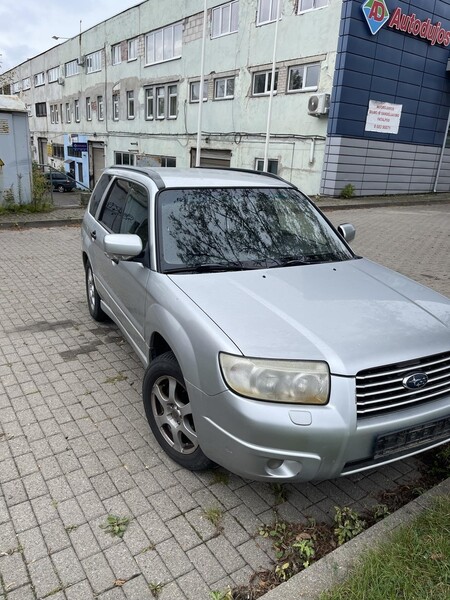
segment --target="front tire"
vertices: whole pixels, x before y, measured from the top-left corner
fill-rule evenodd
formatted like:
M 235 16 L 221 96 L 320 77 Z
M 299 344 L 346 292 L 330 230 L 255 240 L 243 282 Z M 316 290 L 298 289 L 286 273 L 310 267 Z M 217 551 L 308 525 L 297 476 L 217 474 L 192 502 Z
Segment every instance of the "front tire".
M 106 313 L 102 310 L 101 306 L 100 297 L 96 289 L 94 277 L 91 265 L 88 261 L 86 264 L 85 273 L 86 290 L 89 312 L 93 319 L 99 322 L 104 322 L 107 318 Z
M 153 360 L 146 371 L 143 383 L 143 398 L 145 411 L 149 424 L 156 439 L 162 448 L 175 462 L 192 471 L 198 471 L 210 468 L 215 465 L 203 453 L 198 443 L 191 403 L 187 393 L 182 372 L 173 353 L 168 352 Z
M 60 186 L 56 186 L 58 187 L 56 188 L 58 192 L 63 193 L 65 192 L 65 187 L 61 185 L 58 185 Z

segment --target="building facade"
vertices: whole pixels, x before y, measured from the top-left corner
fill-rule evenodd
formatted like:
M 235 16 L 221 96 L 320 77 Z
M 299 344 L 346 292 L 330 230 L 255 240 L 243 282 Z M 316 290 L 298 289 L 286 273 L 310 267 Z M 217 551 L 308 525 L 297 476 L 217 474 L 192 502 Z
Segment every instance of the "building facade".
M 450 161 L 445 152 L 450 91 L 447 69 L 450 22 L 450 1 L 432 0 L 404 2 L 393 0 L 281 0 L 277 39 L 274 45 L 278 0 L 208 0 L 207 30 L 205 52 L 201 165 L 262 169 L 269 111 L 273 55 L 275 59 L 274 93 L 270 114 L 269 169 L 292 181 L 307 193 L 336 195 L 349 183 L 357 194 L 428 191 L 434 187 L 439 169 L 438 189 L 450 189 Z M 111 164 L 193 166 L 196 154 L 204 0 L 175 0 L 162 6 L 157 0 L 147 0 L 11 69 L 4 91 L 19 94 L 28 107 L 33 156 L 39 162 L 66 169 L 84 186 L 92 187 L 104 167 Z M 388 118 L 389 129 L 375 129 L 381 118 Z M 416 20 L 421 22 L 426 35 L 421 37 Z M 382 26 L 373 34 L 371 22 Z M 395 13 L 398 24 L 390 23 Z

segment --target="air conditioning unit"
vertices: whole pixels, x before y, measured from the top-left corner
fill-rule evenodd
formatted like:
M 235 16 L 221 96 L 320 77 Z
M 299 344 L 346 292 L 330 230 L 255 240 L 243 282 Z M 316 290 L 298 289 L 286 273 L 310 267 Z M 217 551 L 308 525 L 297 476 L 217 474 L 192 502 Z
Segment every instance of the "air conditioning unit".
M 79 57 L 77 61 L 78 63 L 78 65 L 83 66 L 85 65 L 86 58 L 85 55 L 83 55 Z
M 59 77 L 58 80 L 58 84 L 60 85 L 64 85 L 65 82 L 64 77 Z
M 319 117 L 319 116 L 327 114 L 329 112 L 330 98 L 330 94 L 324 93 L 313 95 L 309 98 L 308 105 L 308 114 Z

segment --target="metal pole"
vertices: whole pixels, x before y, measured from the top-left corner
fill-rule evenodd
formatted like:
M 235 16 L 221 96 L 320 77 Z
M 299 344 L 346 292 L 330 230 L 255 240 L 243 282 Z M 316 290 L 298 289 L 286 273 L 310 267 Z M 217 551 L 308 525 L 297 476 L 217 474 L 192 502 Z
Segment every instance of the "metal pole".
M 278 0 L 277 10 L 277 14 L 274 37 L 273 52 L 272 66 L 271 77 L 271 82 L 269 100 L 267 119 L 266 137 L 265 142 L 264 158 L 263 171 L 268 172 L 268 153 L 270 137 L 270 127 L 272 108 L 272 101 L 274 93 L 275 77 L 276 54 L 276 50 L 278 30 L 278 24 L 280 19 L 281 13 L 281 4 L 282 0 Z
M 195 164 L 196 168 L 200 166 L 201 142 L 202 116 L 203 100 L 204 78 L 204 64 L 205 46 L 207 23 L 207 0 L 204 0 L 203 23 L 203 29 L 201 53 L 200 78 L 199 95 L 199 108 L 198 113 L 197 136 L 196 159 Z
M 450 109 L 449 111 L 445 133 L 440 155 L 435 181 L 433 191 L 436 194 L 437 190 L 438 181 L 442 165 L 444 153 L 445 152 L 446 142 L 449 130 L 450 124 Z

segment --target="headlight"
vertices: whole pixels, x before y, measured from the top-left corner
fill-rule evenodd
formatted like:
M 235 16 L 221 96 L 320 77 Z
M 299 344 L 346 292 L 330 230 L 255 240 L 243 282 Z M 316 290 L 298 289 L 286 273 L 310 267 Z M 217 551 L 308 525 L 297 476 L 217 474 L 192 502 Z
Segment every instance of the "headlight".
M 240 395 L 261 400 L 289 403 L 324 405 L 328 402 L 330 383 L 330 375 L 328 365 L 324 362 L 276 360 L 247 358 L 220 353 L 219 360 L 224 378 L 228 386 L 234 391 Z

